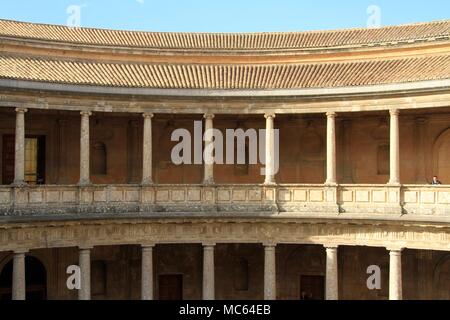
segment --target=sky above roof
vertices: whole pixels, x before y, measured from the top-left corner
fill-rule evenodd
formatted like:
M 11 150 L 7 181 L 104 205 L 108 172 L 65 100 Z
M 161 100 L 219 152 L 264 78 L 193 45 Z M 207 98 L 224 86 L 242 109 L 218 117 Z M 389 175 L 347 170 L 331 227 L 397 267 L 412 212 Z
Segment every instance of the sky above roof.
M 74 26 L 132 30 L 156 31 L 203 32 L 247 32 L 292 31 L 362 27 L 372 27 L 438 20 L 450 19 L 450 1 L 446 0 L 338 0 L 220 0 L 56 0 L 1 0 L 0 11 L 0 18 L 23 21 Z

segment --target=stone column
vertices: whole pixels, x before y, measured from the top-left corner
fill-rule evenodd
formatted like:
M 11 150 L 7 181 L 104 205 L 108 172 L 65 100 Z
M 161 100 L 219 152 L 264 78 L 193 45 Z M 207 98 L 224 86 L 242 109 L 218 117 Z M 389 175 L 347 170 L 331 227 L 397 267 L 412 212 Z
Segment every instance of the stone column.
M 215 300 L 215 283 L 214 250 L 215 244 L 203 244 L 203 300 Z
M 336 176 L 336 127 L 335 123 L 336 113 L 334 112 L 329 112 L 326 114 L 327 118 L 327 174 L 326 185 L 336 185 L 337 181 Z
M 337 246 L 326 246 L 326 300 L 338 300 L 338 263 L 337 250 Z
M 81 275 L 81 287 L 78 293 L 78 300 L 91 300 L 91 263 L 90 254 L 92 248 L 79 248 L 79 264 Z
M 148 185 L 153 183 L 152 174 L 152 122 L 153 114 L 149 113 L 143 113 L 144 120 L 143 139 L 143 167 L 142 172 L 143 170 L 142 185 Z
M 81 117 L 80 144 L 80 176 L 79 185 L 90 185 L 90 145 L 89 122 L 89 118 L 92 113 L 88 111 L 80 111 Z
M 396 109 L 392 109 L 390 112 L 390 176 L 389 185 L 400 185 L 400 159 L 399 161 L 400 156 L 399 147 L 400 149 L 399 140 L 399 111 Z
M 154 300 L 154 292 L 153 287 L 154 289 L 153 280 L 154 277 L 153 272 L 153 251 L 154 245 L 147 245 L 142 247 L 142 261 L 141 274 L 142 272 L 141 279 L 141 300 Z
M 214 159 L 210 153 L 204 160 L 204 178 L 203 183 L 206 184 L 213 184 L 214 182 Z M 213 125 L 213 121 L 214 115 L 212 114 L 206 114 L 204 115 L 205 121 L 205 149 L 213 143 L 213 131 L 212 133 Z
M 14 252 L 13 261 L 13 269 L 12 290 L 12 300 L 25 300 L 26 296 L 25 270 L 25 251 L 18 252 Z
M 276 249 L 275 251 L 276 245 L 274 244 L 264 244 L 264 253 L 265 251 L 264 260 L 264 300 L 276 300 Z
M 15 140 L 15 169 L 14 186 L 20 186 L 25 184 L 25 114 L 28 110 L 24 108 L 16 108 L 16 117 Z
M 390 257 L 389 274 L 389 300 L 402 300 L 402 272 L 401 253 L 402 249 L 388 249 Z
M 274 156 L 275 149 L 274 142 L 274 122 L 275 114 L 265 114 L 266 124 L 266 144 L 265 149 L 266 147 L 265 154 L 266 162 L 265 166 L 266 170 L 265 177 L 265 184 L 270 185 L 275 184 L 275 176 L 273 171 L 275 167 L 274 162 L 275 161 Z

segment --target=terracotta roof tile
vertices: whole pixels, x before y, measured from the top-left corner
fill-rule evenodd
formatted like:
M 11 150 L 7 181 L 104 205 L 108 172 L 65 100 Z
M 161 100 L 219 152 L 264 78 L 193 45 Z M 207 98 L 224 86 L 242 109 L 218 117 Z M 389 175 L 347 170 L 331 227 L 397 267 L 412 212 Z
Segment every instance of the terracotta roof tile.
M 262 65 L 258 64 L 236 65 L 186 64 L 158 64 L 112 63 L 69 61 L 32 57 L 23 57 L 0 54 L 0 78 L 7 79 L 16 79 L 57 83 L 106 86 L 118 87 L 192 89 L 276 89 L 321 88 L 399 83 L 428 80 L 450 79 L 450 55 L 440 55 L 379 60 L 365 60 L 361 61 Z
M 85 28 L 71 28 L 63 26 L 28 23 L 6 20 L 0 20 L 0 37 L 10 37 L 92 45 L 164 49 L 171 49 L 230 50 L 261 50 L 306 49 L 361 46 L 390 43 L 432 40 L 436 38 L 443 38 L 448 39 L 450 35 L 450 20 L 377 28 L 368 28 L 322 31 L 293 32 L 279 33 L 241 33 L 237 34 L 225 33 L 180 33 L 146 32 L 112 30 Z

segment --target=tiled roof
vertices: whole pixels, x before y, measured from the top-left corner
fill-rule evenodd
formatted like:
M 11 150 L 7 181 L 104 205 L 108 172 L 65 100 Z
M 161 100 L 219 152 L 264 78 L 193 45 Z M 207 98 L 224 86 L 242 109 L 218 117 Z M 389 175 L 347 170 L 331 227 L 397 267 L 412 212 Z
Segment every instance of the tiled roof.
M 4 20 L 0 20 L 0 37 L 11 37 L 91 45 L 162 49 L 176 49 L 187 50 L 191 49 L 204 50 L 256 50 L 309 49 L 343 47 L 356 47 L 366 45 L 373 45 L 389 43 L 409 42 L 440 39 L 449 39 L 450 33 L 450 20 L 379 28 L 368 28 L 324 31 L 295 32 L 279 33 L 240 33 L 236 34 L 218 33 L 174 33 L 152 32 L 140 32 L 84 28 L 71 28 L 63 26 L 38 24 Z
M 427 80 L 450 79 L 450 55 L 436 55 L 432 56 L 369 60 L 346 62 L 303 63 L 291 64 L 255 65 L 174 64 L 110 63 L 71 61 L 31 57 L 24 57 L 2 54 L 0 58 L 0 78 L 39 81 L 57 83 L 108 86 L 117 87 L 195 89 L 268 89 L 323 88 L 398 83 Z

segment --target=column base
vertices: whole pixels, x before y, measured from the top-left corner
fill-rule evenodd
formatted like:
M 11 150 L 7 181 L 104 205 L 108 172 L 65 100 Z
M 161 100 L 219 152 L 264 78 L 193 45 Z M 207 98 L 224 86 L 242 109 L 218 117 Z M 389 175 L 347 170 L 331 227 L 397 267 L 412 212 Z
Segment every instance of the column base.
M 153 183 L 152 179 L 144 179 L 143 181 L 142 179 L 141 186 L 150 186 L 154 185 L 154 181 Z
M 210 179 L 206 180 L 205 179 L 202 183 L 203 185 L 210 186 L 215 184 L 214 180 Z
M 25 181 L 21 180 L 17 180 L 19 181 L 14 181 L 11 185 L 11 186 L 20 188 L 22 187 L 26 187 L 28 185 Z
M 275 186 L 278 184 L 274 181 L 265 181 L 264 184 L 264 186 Z
M 392 181 L 394 182 L 389 181 L 387 184 L 387 186 L 392 187 L 401 187 L 401 183 L 397 181 Z
M 92 185 L 92 182 L 89 180 L 80 180 L 77 185 L 82 187 L 84 186 L 88 186 Z

